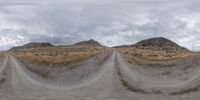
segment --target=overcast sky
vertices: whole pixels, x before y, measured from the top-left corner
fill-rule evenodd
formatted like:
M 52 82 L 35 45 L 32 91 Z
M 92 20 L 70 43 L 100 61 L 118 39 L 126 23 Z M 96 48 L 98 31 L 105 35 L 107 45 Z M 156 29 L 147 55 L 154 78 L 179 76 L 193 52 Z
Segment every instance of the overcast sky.
M 47 0 L 0 0 L 0 50 L 5 50 L 11 47 L 15 46 L 22 45 L 29 42 L 49 42 L 53 44 L 72 44 L 79 41 L 91 39 L 94 39 L 98 41 L 102 44 L 107 46 L 111 46 L 127 44 L 132 44 L 137 42 L 143 39 L 154 37 L 165 37 L 172 40 L 182 46 L 192 49 L 193 46 L 195 50 L 200 50 L 200 1 L 192 2 L 188 0 L 129 0 L 82 0 L 71 1 L 63 0 L 53 0 L 55 1 Z

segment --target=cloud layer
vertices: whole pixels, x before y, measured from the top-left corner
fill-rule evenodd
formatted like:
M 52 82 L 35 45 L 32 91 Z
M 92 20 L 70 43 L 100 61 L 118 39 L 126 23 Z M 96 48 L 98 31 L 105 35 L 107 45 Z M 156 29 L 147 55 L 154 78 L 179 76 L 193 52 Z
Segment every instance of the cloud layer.
M 194 50 L 200 50 L 200 11 L 199 2 L 180 1 L 174 2 L 169 0 L 164 2 L 154 0 L 127 1 L 129 0 L 123 1 L 122 0 L 112 1 L 103 0 L 100 2 L 88 1 L 88 0 L 72 2 L 67 1 L 57 2 L 46 0 L 42 2 L 38 1 L 30 1 L 28 2 L 23 1 L 17 2 L 8 1 L 4 2 L 0 1 L 0 44 L 1 50 L 6 50 L 13 46 L 22 45 L 29 42 L 36 41 L 46 42 L 50 42 L 54 44 L 72 44 L 76 42 L 93 38 L 94 39 L 107 46 L 110 46 L 126 44 L 132 44 L 139 41 L 143 39 L 154 37 L 165 37 L 174 41 L 181 45 Z

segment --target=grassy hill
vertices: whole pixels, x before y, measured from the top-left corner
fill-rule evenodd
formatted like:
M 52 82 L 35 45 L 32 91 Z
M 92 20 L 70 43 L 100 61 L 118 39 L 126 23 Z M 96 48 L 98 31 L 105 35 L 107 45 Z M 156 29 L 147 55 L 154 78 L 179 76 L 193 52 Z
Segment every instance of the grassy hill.
M 135 44 L 128 46 L 120 48 L 117 48 L 118 51 L 127 56 L 132 56 L 148 60 L 167 60 L 172 59 L 181 58 L 189 56 L 193 54 L 192 52 L 185 48 L 180 46 L 174 42 L 168 39 L 161 37 L 155 37 L 157 38 L 152 38 L 144 40 L 141 41 Z

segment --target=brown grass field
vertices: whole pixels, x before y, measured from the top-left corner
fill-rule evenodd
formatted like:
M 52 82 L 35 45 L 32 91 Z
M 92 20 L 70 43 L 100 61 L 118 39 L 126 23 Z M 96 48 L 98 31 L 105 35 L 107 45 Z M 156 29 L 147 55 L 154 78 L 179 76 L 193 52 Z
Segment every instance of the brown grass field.
M 18 51 L 15 51 L 10 54 L 14 55 L 17 58 L 21 60 L 27 61 L 30 62 L 36 62 L 44 64 L 55 65 L 67 65 L 71 64 L 75 62 L 79 62 L 90 58 L 95 56 L 108 50 L 108 49 L 103 47 L 97 46 L 93 47 L 85 46 L 61 46 L 59 47 L 48 47 L 38 48 L 26 49 Z
M 128 57 L 133 56 L 144 60 L 151 61 L 159 61 L 172 60 L 181 58 L 185 58 L 187 57 L 199 55 L 199 53 L 190 52 L 176 51 L 172 51 L 156 50 L 140 49 L 132 47 L 133 48 L 120 48 L 116 50 L 125 56 L 130 56 Z
M 0 52 L 0 59 L 4 58 L 5 56 L 5 52 Z
M 5 52 L 0 52 L 0 63 L 1 65 L 5 57 Z
M 78 63 L 87 60 L 91 58 L 96 57 L 101 54 L 108 55 L 109 53 L 110 55 L 112 50 L 108 48 L 100 46 L 59 46 L 55 47 L 46 47 L 27 49 L 19 50 L 15 51 L 11 51 L 10 54 L 11 54 L 22 62 L 29 70 L 38 74 L 44 77 L 49 77 L 49 75 L 54 68 L 57 68 L 64 67 L 68 69 L 72 69 L 76 67 L 76 66 L 72 65 L 74 64 L 76 65 Z

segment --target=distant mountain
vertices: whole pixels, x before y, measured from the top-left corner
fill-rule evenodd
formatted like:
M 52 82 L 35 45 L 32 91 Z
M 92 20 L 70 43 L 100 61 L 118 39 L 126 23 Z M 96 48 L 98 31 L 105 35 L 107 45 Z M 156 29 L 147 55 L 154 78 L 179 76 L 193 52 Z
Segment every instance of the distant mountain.
M 144 40 L 141 41 L 133 45 L 130 46 L 132 47 L 143 48 L 153 50 L 174 50 L 185 51 L 189 51 L 189 50 L 185 48 L 180 46 L 174 42 L 170 40 L 163 37 L 155 37 L 157 38 L 152 38 Z
M 53 45 L 49 43 L 36 42 L 32 42 L 27 44 L 26 44 L 23 46 L 19 46 L 11 48 L 10 50 L 15 50 L 26 49 L 35 48 L 44 47 L 48 47 L 53 46 Z
M 113 48 L 127 48 L 131 46 L 129 45 L 122 45 L 118 46 L 114 46 Z
M 86 45 L 89 46 L 87 45 L 94 46 L 103 46 L 101 44 L 96 41 L 92 39 L 89 39 L 91 40 L 79 42 L 73 45 Z

